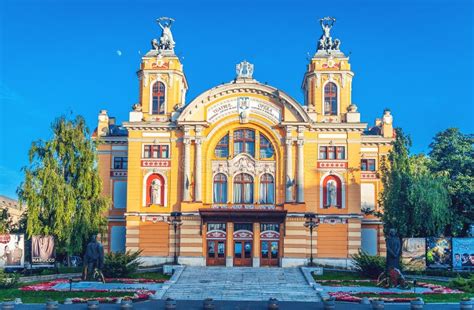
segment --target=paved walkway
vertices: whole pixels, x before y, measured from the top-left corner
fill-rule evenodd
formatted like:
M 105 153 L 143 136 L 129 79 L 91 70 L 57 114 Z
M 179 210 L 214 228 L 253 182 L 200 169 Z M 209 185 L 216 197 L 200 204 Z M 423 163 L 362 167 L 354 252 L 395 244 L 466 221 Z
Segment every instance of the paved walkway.
M 312 302 L 320 300 L 316 291 L 309 286 L 299 268 L 242 268 L 234 267 L 230 268 L 222 267 L 186 267 L 177 282 L 171 285 L 164 295 L 163 300 L 169 297 L 178 300 L 203 300 L 208 297 L 215 300 L 266 301 L 271 297 L 276 298 L 280 301 L 301 301 Z

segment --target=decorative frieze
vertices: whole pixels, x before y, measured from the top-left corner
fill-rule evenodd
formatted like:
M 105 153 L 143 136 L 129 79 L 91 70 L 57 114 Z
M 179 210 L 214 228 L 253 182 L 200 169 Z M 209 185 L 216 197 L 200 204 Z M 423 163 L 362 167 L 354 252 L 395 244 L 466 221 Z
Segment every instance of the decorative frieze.
M 110 171 L 110 176 L 113 177 L 127 177 L 127 171 Z
M 317 167 L 320 168 L 336 168 L 345 169 L 348 167 L 348 163 L 347 162 L 333 161 L 318 161 L 317 163 Z
M 219 173 L 223 173 L 227 175 L 232 176 L 238 173 L 247 173 L 256 176 L 266 173 L 275 174 L 275 161 L 260 161 L 255 159 L 247 154 L 243 153 L 238 155 L 232 159 L 228 160 L 216 160 L 212 161 L 212 170 L 213 174 Z
M 145 160 L 141 160 L 141 167 L 150 168 L 167 168 L 171 167 L 171 161 L 168 159 L 149 159 Z

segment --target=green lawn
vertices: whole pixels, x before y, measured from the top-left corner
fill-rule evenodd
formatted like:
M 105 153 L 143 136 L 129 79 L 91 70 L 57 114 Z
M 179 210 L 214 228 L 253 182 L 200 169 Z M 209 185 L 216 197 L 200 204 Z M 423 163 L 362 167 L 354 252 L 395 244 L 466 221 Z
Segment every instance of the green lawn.
M 461 294 L 421 294 L 406 293 L 402 294 L 398 294 L 384 295 L 383 296 L 375 294 L 354 294 L 354 296 L 361 297 L 371 297 L 378 298 L 382 297 L 387 298 L 401 298 L 399 297 L 408 298 L 415 298 L 419 297 L 423 299 L 425 303 L 448 302 L 452 302 L 456 303 L 460 302 L 463 298 L 470 298 L 474 297 L 474 294 L 465 293 Z
M 112 297 L 131 296 L 134 294 L 131 292 L 67 292 L 69 291 L 62 292 L 40 291 L 22 291 L 17 288 L 13 288 L 9 289 L 0 289 L 0 300 L 1 302 L 14 300 L 16 298 L 21 298 L 23 303 L 44 303 L 49 300 L 53 300 L 57 301 L 62 302 L 67 298 L 72 298 L 77 297 L 84 298 L 107 297 Z
M 130 278 L 139 278 L 157 280 L 168 280 L 172 277 L 170 275 L 166 275 L 158 272 L 141 272 L 143 273 L 138 273 L 132 274 Z

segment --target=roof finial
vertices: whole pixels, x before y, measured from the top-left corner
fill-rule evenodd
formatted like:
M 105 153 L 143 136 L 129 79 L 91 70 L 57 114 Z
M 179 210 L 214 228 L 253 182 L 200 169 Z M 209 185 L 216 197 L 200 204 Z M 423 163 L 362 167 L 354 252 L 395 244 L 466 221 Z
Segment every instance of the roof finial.
M 254 65 L 245 60 L 236 65 L 236 79 L 252 79 L 254 69 Z

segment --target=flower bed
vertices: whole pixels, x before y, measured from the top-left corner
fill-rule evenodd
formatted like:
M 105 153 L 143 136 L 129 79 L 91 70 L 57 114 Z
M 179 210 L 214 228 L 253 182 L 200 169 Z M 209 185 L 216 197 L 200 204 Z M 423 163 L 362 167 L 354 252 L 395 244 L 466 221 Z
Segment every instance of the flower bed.
M 359 292 L 355 293 L 345 292 L 329 292 L 328 294 L 333 297 L 334 297 L 336 301 L 355 302 L 360 302 L 362 298 L 358 295 L 376 295 L 376 297 L 369 297 L 369 299 L 383 300 L 385 302 L 409 302 L 418 298 L 414 297 L 407 297 L 403 295 L 408 294 L 412 293 L 406 293 L 400 292 L 400 293 L 388 291 L 380 292 L 374 292 L 368 291 L 366 292 Z M 422 295 L 427 294 L 462 294 L 465 292 L 458 290 L 449 288 L 441 285 L 419 282 L 417 286 L 425 288 L 428 288 L 432 291 L 421 293 Z M 346 280 L 326 280 L 322 281 L 318 281 L 321 283 L 328 282 L 349 282 Z M 354 280 L 353 282 L 366 282 L 372 280 Z M 386 295 L 398 295 L 401 297 L 383 297 Z
M 114 303 L 120 298 L 123 300 L 130 300 L 135 301 L 147 299 L 157 291 L 153 290 L 148 290 L 144 289 L 138 290 L 131 288 L 109 289 L 78 289 L 72 288 L 72 292 L 132 292 L 135 294 L 118 297 L 105 297 L 83 298 L 76 297 L 71 298 L 73 303 L 82 303 L 93 300 L 96 300 L 103 303 Z M 65 290 L 56 289 L 55 286 L 61 283 L 69 283 L 69 279 L 59 279 L 25 286 L 18 289 L 24 291 L 51 291 L 60 292 Z M 162 283 L 167 280 L 143 279 L 136 279 L 120 278 L 118 279 L 106 279 L 106 283 L 111 283 L 142 284 Z

